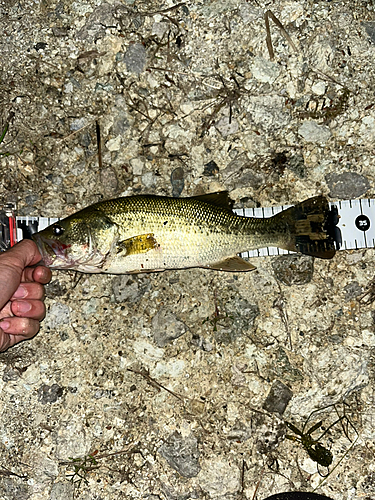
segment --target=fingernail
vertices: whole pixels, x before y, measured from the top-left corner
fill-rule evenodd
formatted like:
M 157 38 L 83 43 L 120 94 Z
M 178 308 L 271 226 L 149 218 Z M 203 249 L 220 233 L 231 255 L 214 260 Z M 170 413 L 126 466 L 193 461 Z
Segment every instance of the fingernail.
M 18 313 L 27 313 L 31 308 L 32 307 L 30 303 L 26 301 L 15 302 L 16 308 Z
M 15 298 L 22 298 L 26 297 L 27 293 L 26 289 L 24 287 L 20 286 L 19 286 L 17 290 L 15 292 L 13 296 Z
M 4 322 L 0 322 L 0 327 L 3 331 L 7 331 L 8 330 L 10 326 L 10 322 L 8 321 L 2 321 Z

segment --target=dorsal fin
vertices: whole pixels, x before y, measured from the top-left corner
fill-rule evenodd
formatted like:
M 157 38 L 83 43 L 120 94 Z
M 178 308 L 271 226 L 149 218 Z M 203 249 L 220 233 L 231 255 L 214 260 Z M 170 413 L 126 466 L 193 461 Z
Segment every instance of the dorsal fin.
M 234 202 L 229 197 L 228 191 L 223 191 L 219 192 L 209 193 L 197 196 L 191 197 L 191 198 L 213 205 L 232 210 Z

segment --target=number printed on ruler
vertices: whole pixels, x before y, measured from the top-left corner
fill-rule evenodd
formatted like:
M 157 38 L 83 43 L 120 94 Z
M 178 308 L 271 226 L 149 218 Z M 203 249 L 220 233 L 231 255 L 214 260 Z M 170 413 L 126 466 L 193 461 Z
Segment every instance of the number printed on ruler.
M 342 238 L 342 249 L 375 248 L 375 199 L 363 199 L 361 200 L 348 200 L 331 203 L 331 206 L 335 204 L 338 208 L 340 218 L 337 227 L 341 230 Z

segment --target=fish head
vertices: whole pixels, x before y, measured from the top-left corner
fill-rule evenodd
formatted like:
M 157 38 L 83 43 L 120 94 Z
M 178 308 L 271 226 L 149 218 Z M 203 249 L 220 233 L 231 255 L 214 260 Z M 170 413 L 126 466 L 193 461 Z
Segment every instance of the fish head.
M 85 272 L 103 272 L 102 268 L 106 257 L 110 249 L 108 244 L 111 240 L 108 230 L 108 224 L 97 218 L 94 219 L 89 217 L 82 210 L 82 215 L 78 213 L 57 222 L 32 236 L 40 251 L 44 264 L 51 269 L 70 269 Z

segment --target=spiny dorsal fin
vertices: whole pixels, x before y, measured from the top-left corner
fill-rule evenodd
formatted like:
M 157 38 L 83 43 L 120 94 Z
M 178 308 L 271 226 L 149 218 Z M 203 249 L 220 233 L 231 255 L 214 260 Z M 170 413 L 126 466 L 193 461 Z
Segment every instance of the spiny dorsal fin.
M 225 208 L 231 210 L 233 206 L 234 202 L 229 197 L 228 191 L 222 191 L 220 192 L 209 193 L 192 197 L 191 198 L 213 205 Z

